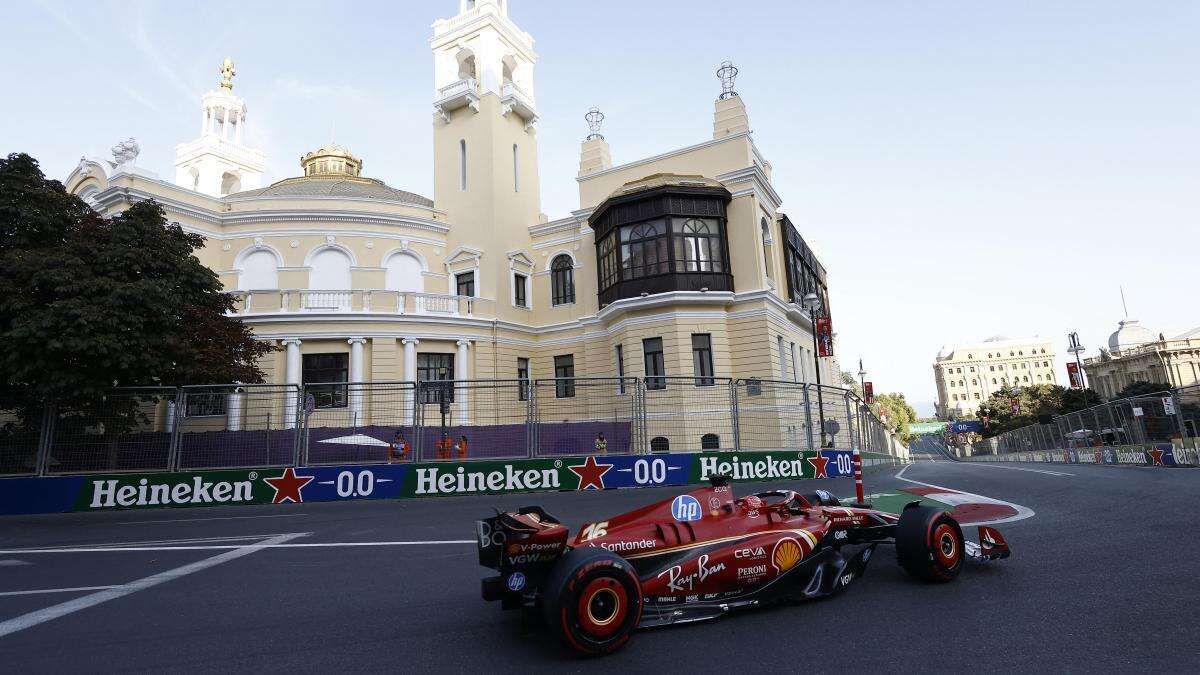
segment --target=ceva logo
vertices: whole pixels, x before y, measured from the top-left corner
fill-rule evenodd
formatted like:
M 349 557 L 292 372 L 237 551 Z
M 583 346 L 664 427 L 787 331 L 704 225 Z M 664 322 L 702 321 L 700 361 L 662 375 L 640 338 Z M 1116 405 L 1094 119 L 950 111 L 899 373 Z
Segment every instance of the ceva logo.
M 680 521 L 697 521 L 702 518 L 701 507 L 699 501 L 690 495 L 682 495 L 675 498 L 671 504 L 671 512 L 675 520 Z

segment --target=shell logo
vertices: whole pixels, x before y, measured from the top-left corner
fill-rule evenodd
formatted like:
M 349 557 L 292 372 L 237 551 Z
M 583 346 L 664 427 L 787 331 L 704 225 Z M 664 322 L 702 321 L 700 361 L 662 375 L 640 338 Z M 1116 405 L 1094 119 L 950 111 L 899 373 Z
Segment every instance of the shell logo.
M 781 573 L 793 568 L 800 561 L 803 556 L 802 548 L 795 538 L 785 537 L 777 542 L 774 547 L 771 556 L 772 563 L 776 570 Z

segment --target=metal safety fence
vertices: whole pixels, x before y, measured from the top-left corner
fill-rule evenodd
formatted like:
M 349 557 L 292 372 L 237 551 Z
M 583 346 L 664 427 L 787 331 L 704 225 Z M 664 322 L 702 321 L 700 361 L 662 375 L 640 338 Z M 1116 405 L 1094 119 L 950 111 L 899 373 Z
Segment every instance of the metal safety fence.
M 1185 463 L 1194 464 L 1200 448 L 1200 385 L 1168 390 L 1155 394 L 1118 399 L 1080 410 L 1054 416 L 1052 422 L 1025 426 L 965 446 L 965 455 L 1003 455 L 1015 453 L 1047 451 L 1067 451 L 1085 448 L 1114 448 L 1169 443 L 1180 450 L 1178 458 L 1190 458 Z
M 212 385 L 116 389 L 85 407 L 28 406 L 0 413 L 0 475 L 50 475 L 451 460 L 481 460 L 597 454 L 615 455 L 678 452 L 852 448 L 907 458 L 907 449 L 855 393 L 842 388 L 759 378 L 677 377 L 599 377 L 495 380 L 443 380 L 408 382 L 335 382 L 277 385 Z

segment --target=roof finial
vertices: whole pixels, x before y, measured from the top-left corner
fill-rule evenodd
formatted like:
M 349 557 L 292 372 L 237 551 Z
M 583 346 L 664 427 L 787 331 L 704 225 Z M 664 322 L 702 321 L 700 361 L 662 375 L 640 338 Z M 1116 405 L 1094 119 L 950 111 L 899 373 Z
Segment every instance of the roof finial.
M 721 81 L 722 91 L 719 100 L 737 96 L 734 85 L 738 70 L 730 61 L 726 60 L 721 63 L 719 69 L 715 72 Z
M 234 69 L 234 63 L 230 57 L 226 57 L 223 62 L 219 70 L 222 80 L 220 83 L 220 87 L 227 90 L 232 90 L 233 87 L 232 78 L 236 73 Z
M 597 107 L 593 106 L 585 116 L 590 132 L 586 139 L 589 140 L 603 139 L 604 138 L 600 133 L 601 126 L 605 116 Z

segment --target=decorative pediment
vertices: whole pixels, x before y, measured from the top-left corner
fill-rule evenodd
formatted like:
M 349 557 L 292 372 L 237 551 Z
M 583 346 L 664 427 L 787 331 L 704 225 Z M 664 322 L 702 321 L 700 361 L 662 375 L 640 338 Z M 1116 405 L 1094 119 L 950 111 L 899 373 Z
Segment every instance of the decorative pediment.
M 513 270 L 529 272 L 534 268 L 534 260 L 529 256 L 520 250 L 508 251 L 507 256 L 509 260 L 509 267 Z
M 459 246 L 448 253 L 444 259 L 444 264 L 448 270 L 455 269 L 473 268 L 479 266 L 479 261 L 483 255 L 483 251 L 467 246 Z

